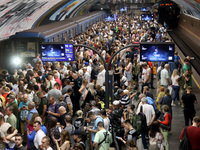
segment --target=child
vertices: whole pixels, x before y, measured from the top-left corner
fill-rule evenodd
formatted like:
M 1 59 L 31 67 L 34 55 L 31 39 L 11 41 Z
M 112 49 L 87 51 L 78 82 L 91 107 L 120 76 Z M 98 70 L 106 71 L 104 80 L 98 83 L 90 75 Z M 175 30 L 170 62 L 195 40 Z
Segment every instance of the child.
M 64 101 L 64 95 L 60 95 L 58 98 L 59 102 L 59 107 L 62 106 L 64 106 L 66 110 L 67 111 L 68 111 L 68 107 L 66 103 Z

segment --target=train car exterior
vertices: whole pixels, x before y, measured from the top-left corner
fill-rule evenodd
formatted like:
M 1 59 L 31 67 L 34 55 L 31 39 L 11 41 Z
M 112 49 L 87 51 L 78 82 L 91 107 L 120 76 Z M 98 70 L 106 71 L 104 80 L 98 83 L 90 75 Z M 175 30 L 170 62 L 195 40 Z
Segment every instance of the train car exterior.
M 67 19 L 63 21 L 52 23 L 51 24 L 38 27 L 25 31 L 19 32 L 9 38 L 9 46 L 7 50 L 5 51 L 1 51 L 1 56 L 6 56 L 6 60 L 2 60 L 2 62 L 6 62 L 6 64 L 10 64 L 10 59 L 13 59 L 13 57 L 19 57 L 24 60 L 22 62 L 29 61 L 35 57 L 37 53 L 41 53 L 40 52 L 39 44 L 43 42 L 66 42 L 71 38 L 85 31 L 92 24 L 103 20 L 106 14 L 104 11 L 96 11 L 84 15 L 72 18 Z

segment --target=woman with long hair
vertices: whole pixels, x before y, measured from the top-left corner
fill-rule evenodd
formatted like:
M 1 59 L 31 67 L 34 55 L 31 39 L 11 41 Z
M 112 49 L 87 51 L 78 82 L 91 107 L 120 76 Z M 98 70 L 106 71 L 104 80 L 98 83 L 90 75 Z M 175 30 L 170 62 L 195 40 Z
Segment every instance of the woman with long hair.
M 179 87 L 178 81 L 180 76 L 179 75 L 178 69 L 174 69 L 171 77 L 173 89 L 174 91 L 174 95 L 172 99 L 172 106 L 176 106 L 175 103 L 176 98 L 178 100 L 178 104 L 180 104 L 179 99 L 180 101 L 179 97 L 180 85 Z
M 160 90 L 160 91 L 157 97 L 156 102 L 156 107 L 160 112 L 160 103 L 159 102 L 162 97 L 165 96 L 165 92 L 163 91 L 165 91 L 165 87 L 161 86 L 159 90 Z
M 163 135 L 160 130 L 160 123 L 158 121 L 154 121 L 151 126 L 151 128 L 149 132 L 149 150 L 164 150 L 165 145 L 165 141 Z
M 71 142 L 70 136 L 68 131 L 66 130 L 62 130 L 60 134 L 61 138 L 57 140 L 58 139 L 54 139 L 54 140 L 56 144 L 57 150 L 69 150 L 72 145 Z M 59 146 L 58 142 L 60 141 L 60 145 L 62 146 Z
M 51 141 L 50 143 L 52 144 L 50 144 L 53 149 L 57 149 L 56 148 L 54 140 L 55 138 L 55 140 L 60 139 L 60 132 L 58 127 L 57 126 L 57 119 L 55 117 L 51 117 L 49 129 L 50 133 L 50 137 Z

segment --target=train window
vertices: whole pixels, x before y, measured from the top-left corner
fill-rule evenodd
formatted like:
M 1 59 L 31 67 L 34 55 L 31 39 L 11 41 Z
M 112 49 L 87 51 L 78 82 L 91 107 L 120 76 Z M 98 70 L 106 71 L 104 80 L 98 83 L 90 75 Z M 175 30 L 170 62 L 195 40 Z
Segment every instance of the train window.
M 56 42 L 59 42 L 59 35 L 57 35 L 56 38 Z

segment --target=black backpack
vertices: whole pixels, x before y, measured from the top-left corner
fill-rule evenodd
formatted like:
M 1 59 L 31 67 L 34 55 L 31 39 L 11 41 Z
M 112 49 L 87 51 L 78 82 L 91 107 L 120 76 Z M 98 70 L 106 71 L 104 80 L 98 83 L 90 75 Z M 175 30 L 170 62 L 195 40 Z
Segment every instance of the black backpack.
M 140 109 L 140 113 L 139 111 L 138 115 L 141 119 L 141 123 L 142 121 L 141 125 L 142 123 L 142 131 L 146 131 L 147 129 L 147 123 L 146 116 L 143 112 L 143 108 L 141 105 Z
M 180 141 L 179 150 L 191 150 L 191 145 L 189 140 L 187 136 L 187 127 L 185 127 L 184 130 L 184 136 L 181 142 Z

